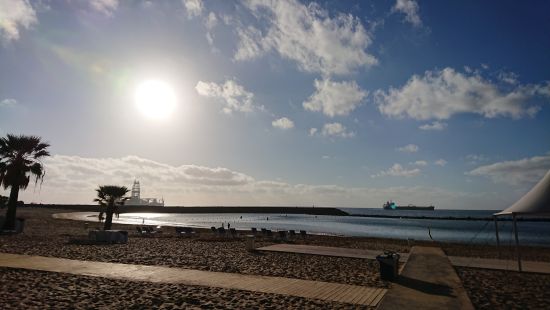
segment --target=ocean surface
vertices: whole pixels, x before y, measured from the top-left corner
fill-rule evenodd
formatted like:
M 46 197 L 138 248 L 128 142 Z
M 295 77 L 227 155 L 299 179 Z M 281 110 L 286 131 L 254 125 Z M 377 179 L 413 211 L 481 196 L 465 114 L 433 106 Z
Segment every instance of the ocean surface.
M 433 240 L 451 242 L 483 244 L 496 244 L 494 221 L 483 220 L 416 219 L 348 216 L 333 216 L 289 214 L 182 214 L 158 213 L 128 213 L 121 214 L 118 222 L 135 224 L 204 227 L 208 228 L 212 226 L 218 227 L 230 224 L 232 228 L 242 230 L 254 227 L 258 229 L 263 228 L 274 230 L 305 230 L 309 233 L 351 236 L 379 237 L 405 239 L 430 240 L 430 233 Z M 389 210 L 365 208 L 341 208 L 350 214 L 406 216 L 455 217 L 490 218 L 495 210 L 446 210 L 424 211 Z M 521 244 L 528 245 L 550 246 L 550 222 L 518 221 L 519 237 Z M 513 245 L 512 221 L 499 221 L 499 227 L 501 244 L 508 246 Z M 89 218 L 97 217 L 97 213 L 90 213 Z

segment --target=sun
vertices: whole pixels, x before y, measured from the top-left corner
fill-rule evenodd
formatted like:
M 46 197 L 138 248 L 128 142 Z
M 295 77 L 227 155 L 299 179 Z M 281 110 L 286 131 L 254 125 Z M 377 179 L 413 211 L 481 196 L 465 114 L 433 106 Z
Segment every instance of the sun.
M 168 118 L 173 112 L 176 106 L 176 96 L 172 87 L 166 82 L 159 80 L 147 80 L 138 85 L 135 92 L 135 103 L 139 111 L 148 118 L 157 120 Z

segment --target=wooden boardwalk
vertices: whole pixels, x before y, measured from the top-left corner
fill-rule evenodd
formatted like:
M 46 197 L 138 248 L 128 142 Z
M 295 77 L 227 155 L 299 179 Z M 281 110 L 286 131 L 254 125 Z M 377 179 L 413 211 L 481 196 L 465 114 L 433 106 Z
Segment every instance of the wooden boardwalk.
M 350 248 L 334 247 L 318 246 L 298 244 L 276 244 L 255 249 L 261 251 L 283 252 L 303 254 L 316 255 L 340 257 L 371 259 L 375 259 L 377 255 L 381 255 L 383 251 L 377 250 L 356 249 Z M 401 261 L 406 261 L 408 257 L 408 253 L 399 253 L 401 257 Z
M 165 267 L 84 261 L 58 258 L 0 253 L 0 267 L 18 268 L 54 272 L 119 279 L 125 280 L 170 283 L 215 287 L 286 295 L 367 306 L 376 307 L 386 293 L 386 289 L 352 285 L 278 277 L 274 277 L 238 274 Z
M 310 245 L 290 244 L 276 244 L 256 249 L 262 251 L 283 252 L 303 254 L 343 257 L 370 259 L 375 259 L 382 251 L 358 249 L 334 247 L 314 246 Z M 449 256 L 448 258 L 453 266 L 501 270 L 518 271 L 517 261 L 513 260 L 505 260 L 470 257 Z M 523 271 L 526 272 L 550 274 L 550 263 L 546 262 L 522 261 Z M 401 257 L 401 261 L 406 262 L 409 256 L 409 253 L 399 253 Z
M 449 260 L 453 266 L 476 268 L 499 270 L 518 271 L 518 265 L 517 260 L 505 260 L 497 259 L 477 258 L 467 257 L 449 256 Z M 522 266 L 523 272 L 539 273 L 546 274 L 550 274 L 550 263 L 546 262 L 526 261 L 522 260 Z

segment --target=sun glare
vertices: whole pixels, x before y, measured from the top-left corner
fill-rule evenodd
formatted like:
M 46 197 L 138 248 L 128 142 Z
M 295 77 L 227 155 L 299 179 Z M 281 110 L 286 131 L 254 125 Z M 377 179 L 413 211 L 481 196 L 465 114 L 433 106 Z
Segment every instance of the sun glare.
M 176 105 L 176 96 L 172 87 L 166 82 L 159 80 L 148 80 L 138 85 L 135 94 L 135 102 L 140 112 L 150 119 L 165 119 L 171 115 Z

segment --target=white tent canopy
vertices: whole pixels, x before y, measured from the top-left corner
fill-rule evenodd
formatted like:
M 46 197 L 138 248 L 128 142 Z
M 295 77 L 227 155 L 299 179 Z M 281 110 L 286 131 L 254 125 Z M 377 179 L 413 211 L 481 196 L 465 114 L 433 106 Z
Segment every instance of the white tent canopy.
M 502 211 L 494 214 L 497 246 L 499 249 L 499 258 L 500 256 L 500 244 L 498 230 L 497 216 L 502 215 L 512 215 L 513 219 L 513 227 L 514 231 L 518 264 L 518 270 L 522 272 L 521 255 L 519 247 L 519 242 L 517 224 L 516 215 L 523 215 L 527 216 L 532 215 L 536 215 L 541 216 L 550 215 L 550 169 L 546 174 L 531 190 L 515 203 L 513 205 Z
M 546 174 L 531 190 L 515 203 L 511 206 L 504 210 L 495 214 L 496 215 L 508 215 L 512 214 L 531 215 L 550 215 L 550 170 Z

